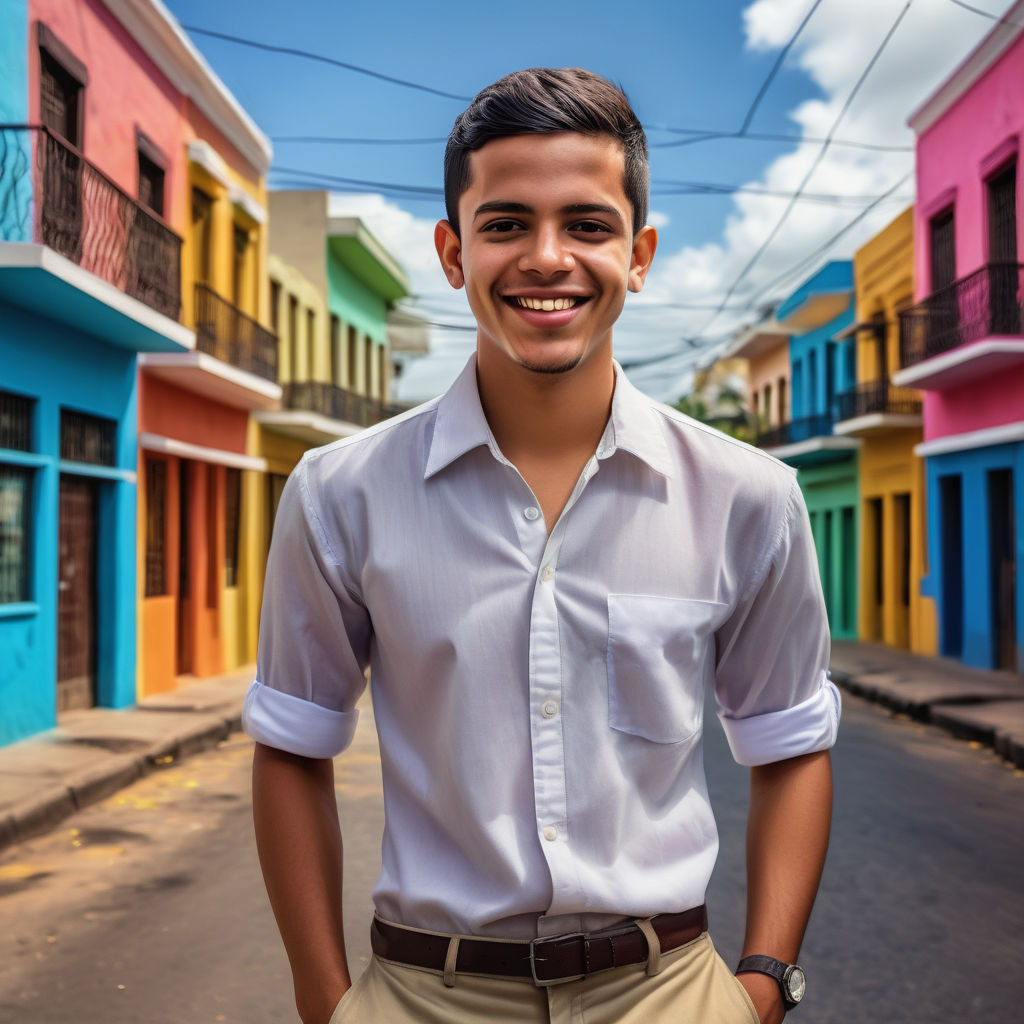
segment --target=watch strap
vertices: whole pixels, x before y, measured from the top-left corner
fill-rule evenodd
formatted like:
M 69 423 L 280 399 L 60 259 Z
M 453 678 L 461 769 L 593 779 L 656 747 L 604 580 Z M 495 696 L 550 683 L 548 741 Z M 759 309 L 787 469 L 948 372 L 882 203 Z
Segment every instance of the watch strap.
M 772 957 L 765 955 L 752 955 L 741 958 L 735 973 L 752 972 L 764 973 L 774 978 L 778 984 L 787 1010 L 792 1009 L 799 1004 L 799 998 L 793 1000 L 788 983 L 790 972 L 798 965 L 791 965 Z

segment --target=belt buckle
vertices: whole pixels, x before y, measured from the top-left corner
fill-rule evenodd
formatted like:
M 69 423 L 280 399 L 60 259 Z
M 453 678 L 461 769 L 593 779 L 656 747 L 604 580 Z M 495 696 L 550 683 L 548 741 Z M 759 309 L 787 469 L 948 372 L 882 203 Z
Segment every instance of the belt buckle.
M 584 953 L 584 964 L 586 960 L 586 950 L 589 943 L 589 937 L 584 931 L 553 936 L 533 938 L 529 943 L 529 955 L 531 974 L 533 982 L 537 987 L 547 987 L 579 980 L 587 976 L 586 970 L 580 973 L 557 978 L 547 979 L 538 978 L 537 965 L 536 946 L 539 944 L 564 942 L 576 939 L 582 940 Z M 539 961 L 543 962 L 544 958 L 542 956 Z

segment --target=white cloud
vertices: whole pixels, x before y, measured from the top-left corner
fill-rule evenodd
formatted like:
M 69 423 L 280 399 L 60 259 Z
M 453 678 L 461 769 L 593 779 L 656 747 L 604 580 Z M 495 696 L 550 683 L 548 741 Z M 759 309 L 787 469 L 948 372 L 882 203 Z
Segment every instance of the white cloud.
M 943 0 L 921 0 L 908 12 L 835 132 L 835 137 L 888 145 L 913 145 L 913 135 L 905 122 L 991 27 L 991 23 Z M 858 4 L 825 3 L 813 14 L 788 59 L 807 74 L 823 94 L 798 106 L 789 114 L 804 139 L 826 138 L 851 90 L 902 8 L 891 0 L 859 0 Z M 786 199 L 737 192 L 720 240 L 659 255 L 637 311 L 654 302 L 682 304 L 721 300 L 756 251 L 770 235 L 786 207 Z M 732 302 L 750 299 L 853 219 L 858 207 L 798 202 L 772 243 L 735 292 Z M 880 195 L 913 169 L 913 155 L 831 146 L 806 185 L 809 192 L 843 195 Z M 762 52 L 782 49 L 805 14 L 808 0 L 756 0 L 743 13 L 748 49 Z M 846 258 L 901 211 L 908 201 L 883 202 L 818 261 L 763 293 L 762 300 L 784 297 L 827 258 Z M 771 162 L 751 185 L 790 193 L 800 184 L 822 147 L 807 140 Z M 712 314 L 706 311 L 681 311 L 659 317 L 661 339 L 680 339 L 704 328 Z M 651 314 L 645 317 L 624 317 L 618 333 L 626 346 L 643 344 L 649 351 L 659 351 L 657 340 L 651 340 Z M 752 316 L 732 313 L 717 317 L 708 334 L 720 335 Z M 672 369 L 661 384 L 654 376 L 647 388 L 669 398 L 676 372 Z M 913 175 L 895 195 L 909 198 L 913 193 Z
M 647 219 L 647 223 L 660 230 L 668 225 L 671 219 L 669 215 L 660 211 L 650 210 Z
M 684 389 L 694 362 L 708 355 L 682 341 L 703 329 L 714 309 L 683 309 L 679 306 L 715 306 L 774 229 L 788 202 L 785 198 L 737 192 L 718 240 L 673 251 L 660 250 L 643 294 L 630 297 L 616 331 L 616 350 L 620 360 L 641 362 L 663 352 L 680 352 L 673 361 L 635 369 L 630 376 L 654 396 L 673 401 Z M 990 29 L 992 23 L 943 0 L 916 0 L 835 132 L 836 138 L 911 147 L 914 138 L 905 121 Z M 800 183 L 821 150 L 817 139 L 826 137 L 854 85 L 903 6 L 891 0 L 860 0 L 854 3 L 822 3 L 787 58 L 813 82 L 821 96 L 801 102 L 789 115 L 804 140 L 768 164 L 746 184 L 791 193 Z M 893 200 L 882 203 L 839 241 L 831 252 L 764 290 L 852 220 L 862 206 L 798 202 L 776 237 L 733 295 L 732 303 L 784 298 L 827 258 L 845 258 L 905 208 L 914 192 L 912 175 Z M 422 307 L 440 322 L 469 322 L 463 294 L 451 291 L 438 267 L 432 239 L 433 222 L 412 215 L 380 196 L 336 196 L 337 212 L 358 213 L 408 270 Z M 833 145 L 807 182 L 809 193 L 877 197 L 913 169 L 913 154 L 856 149 Z M 434 352 L 411 367 L 401 386 L 403 397 L 425 397 L 445 388 L 473 348 L 473 333 L 434 331 Z M 770 53 L 784 46 L 807 11 L 808 0 L 756 0 L 743 11 L 747 48 Z M 707 335 L 720 337 L 752 316 L 750 312 L 719 315 Z M 649 218 L 658 228 L 668 225 L 668 215 L 654 210 Z

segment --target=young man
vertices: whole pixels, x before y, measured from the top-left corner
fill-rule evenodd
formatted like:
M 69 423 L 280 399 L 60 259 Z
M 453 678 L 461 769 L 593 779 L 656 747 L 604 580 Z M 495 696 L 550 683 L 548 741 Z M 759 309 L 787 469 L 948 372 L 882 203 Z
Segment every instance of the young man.
M 267 574 L 258 669 L 244 719 L 257 744 L 254 772 L 255 827 L 267 887 L 293 970 L 297 1003 L 305 1024 L 516 1021 L 742 1024 L 779 1021 L 802 994 L 802 972 L 793 968 L 825 858 L 831 802 L 829 753 L 838 722 L 838 697 L 827 679 L 828 635 L 809 526 L 794 474 L 783 465 L 642 396 L 612 360 L 612 331 L 628 291 L 640 291 L 654 256 L 657 233 L 645 223 L 648 189 L 646 139 L 622 92 L 592 73 L 571 69 L 516 72 L 483 91 L 457 120 L 444 158 L 448 219 L 436 227 L 436 248 L 450 285 L 465 289 L 478 326 L 476 356 L 444 397 L 373 429 L 306 455 L 281 498 Z M 351 738 L 368 663 L 381 748 L 386 822 L 369 967 L 351 989 L 341 925 L 341 850 L 331 762 Z M 708 940 L 703 899 L 718 847 L 700 759 L 704 692 L 711 686 L 736 760 L 751 767 L 746 958 L 734 976 Z

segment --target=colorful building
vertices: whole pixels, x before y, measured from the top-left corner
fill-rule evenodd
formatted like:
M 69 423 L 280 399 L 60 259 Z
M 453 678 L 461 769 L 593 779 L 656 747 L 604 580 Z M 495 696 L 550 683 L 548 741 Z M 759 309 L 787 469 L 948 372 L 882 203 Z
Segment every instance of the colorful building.
M 130 704 L 136 697 L 135 541 L 137 449 L 137 353 L 187 353 L 195 346 L 194 333 L 179 322 L 181 237 L 171 224 L 173 209 L 158 208 L 145 194 L 148 153 L 179 153 L 178 95 L 117 16 L 117 10 L 149 5 L 62 0 L 5 1 L 0 7 L 0 285 L 0 744 L 55 725 L 58 710 Z M 163 172 L 173 181 L 182 168 L 171 158 Z
M 922 590 L 938 604 L 939 651 L 974 666 L 1024 672 L 1024 576 L 1017 570 L 1024 556 L 1024 277 L 1021 264 L 1022 240 L 1020 149 L 1024 131 L 1024 0 L 1018 0 L 982 42 L 908 121 L 917 134 L 917 204 L 915 208 L 915 305 L 901 314 L 901 368 L 894 382 L 923 390 L 923 442 L 915 449 L 926 461 L 928 520 L 928 571 Z
M 266 461 L 250 452 L 250 412 L 278 406 L 282 392 L 277 380 L 277 339 L 268 327 L 266 174 L 271 156 L 270 144 L 169 18 L 162 17 L 149 24 L 149 55 L 173 80 L 184 95 L 179 120 L 182 137 L 176 157 L 182 172 L 163 184 L 169 202 L 179 215 L 182 237 L 182 321 L 196 332 L 195 351 L 184 354 L 152 354 L 140 358 L 139 431 L 139 693 L 148 694 L 174 689 L 183 677 L 216 675 L 250 661 L 255 644 L 249 609 L 261 589 L 264 550 L 260 523 L 250 518 L 265 484 Z
M 249 551 L 252 578 L 261 580 L 275 512 L 286 478 L 306 450 L 349 436 L 406 408 L 391 400 L 392 365 L 388 327 L 397 301 L 411 292 L 403 269 L 357 217 L 331 217 L 327 191 L 274 191 L 269 194 L 270 225 L 269 292 L 270 319 L 278 339 L 278 365 L 282 394 L 280 408 L 256 413 L 250 435 L 250 450 L 266 464 L 264 487 L 252 493 L 247 506 L 254 541 Z M 254 585 L 247 601 L 249 652 L 254 657 L 261 591 Z M 416 332 L 416 324 L 407 318 L 399 319 L 405 333 Z
M 892 376 L 900 371 L 899 313 L 913 303 L 913 210 L 909 208 L 854 254 L 857 322 L 847 332 L 856 342 L 857 383 L 838 397 L 838 417 L 834 429 L 837 435 L 860 438 L 860 563 L 858 630 L 860 638 L 926 654 L 936 653 L 935 603 L 919 592 L 924 573 L 926 528 L 923 462 L 913 451 L 923 436 L 920 393 L 893 385 Z
M 728 353 L 736 358 L 745 359 L 747 366 L 748 408 L 755 414 L 758 428 L 757 443 L 762 446 L 773 441 L 772 432 L 781 431 L 791 419 L 790 403 L 791 379 L 789 352 L 790 336 L 778 323 L 773 314 L 739 331 L 729 346 Z
M 855 638 L 857 634 L 858 558 L 858 451 L 861 440 L 834 434 L 838 396 L 856 382 L 855 347 L 843 334 L 854 321 L 852 265 L 849 261 L 829 262 L 779 305 L 775 315 L 779 328 L 789 335 L 789 383 L 787 387 L 790 418 L 759 436 L 759 446 L 798 469 L 798 479 L 806 501 L 815 540 L 831 631 L 837 638 Z

